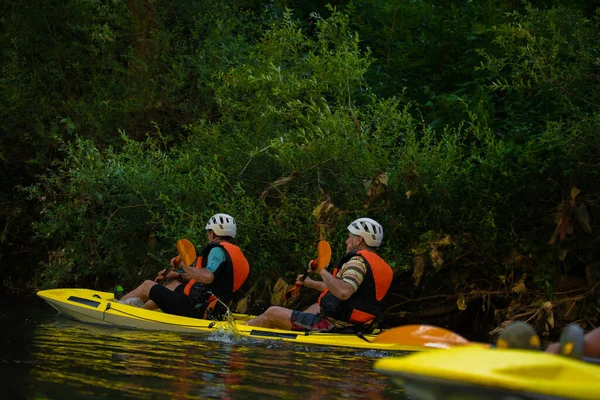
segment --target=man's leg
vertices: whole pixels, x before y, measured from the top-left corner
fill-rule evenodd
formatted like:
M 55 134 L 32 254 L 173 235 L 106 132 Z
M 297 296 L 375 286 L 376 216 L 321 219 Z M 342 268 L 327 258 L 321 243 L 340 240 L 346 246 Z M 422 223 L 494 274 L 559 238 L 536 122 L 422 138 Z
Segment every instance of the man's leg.
M 152 310 L 160 308 L 158 306 L 153 300 L 149 299 L 149 300 L 145 302 L 141 308 Z M 172 281 L 168 281 L 166 285 L 163 285 L 172 291 L 181 284 L 181 282 L 177 280 L 170 280 Z
M 584 347 L 583 354 L 585 357 L 600 358 L 600 328 L 596 328 L 584 335 Z M 560 347 L 560 343 L 552 343 L 547 347 L 546 352 L 558 354 Z
M 151 301 L 157 305 L 164 313 L 169 314 L 191 317 L 196 314 L 193 306 L 188 297 L 183 292 L 183 285 L 180 284 L 175 290 L 170 290 L 168 287 L 160 285 L 154 285 L 152 286 L 149 294 Z
M 584 338 L 584 356 L 596 358 L 600 358 L 600 328 L 595 328 L 595 329 L 587 333 Z
M 276 306 L 272 306 L 267 309 L 264 313 L 250 320 L 245 323 L 247 325 L 259 327 L 281 329 L 285 329 L 289 330 L 292 328 L 291 321 L 292 310 L 281 307 Z
M 149 293 L 152 286 L 156 285 L 156 282 L 149 280 L 147 280 L 137 287 L 137 288 L 126 294 L 121 298 L 121 302 L 129 298 L 136 297 L 141 299 L 145 304 L 149 299 Z
M 314 303 L 305 310 L 304 311 L 305 313 L 318 314 L 320 311 L 320 306 L 318 303 Z

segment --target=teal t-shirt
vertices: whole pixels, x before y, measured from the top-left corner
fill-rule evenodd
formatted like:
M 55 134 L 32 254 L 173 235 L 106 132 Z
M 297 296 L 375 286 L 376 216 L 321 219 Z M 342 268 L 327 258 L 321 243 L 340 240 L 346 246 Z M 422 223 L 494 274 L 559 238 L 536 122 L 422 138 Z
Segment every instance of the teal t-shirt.
M 205 268 L 214 274 L 219 267 L 226 259 L 226 255 L 224 250 L 220 247 L 213 247 L 209 253 L 207 263 Z

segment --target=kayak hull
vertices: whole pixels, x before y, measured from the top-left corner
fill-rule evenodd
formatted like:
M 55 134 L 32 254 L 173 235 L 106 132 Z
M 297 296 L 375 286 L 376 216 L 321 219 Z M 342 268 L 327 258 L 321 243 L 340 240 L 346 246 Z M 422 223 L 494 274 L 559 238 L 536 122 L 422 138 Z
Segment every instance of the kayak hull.
M 397 343 L 381 343 L 371 342 L 377 335 L 366 335 L 362 338 L 354 334 L 301 332 L 266 328 L 258 328 L 244 325 L 244 322 L 253 317 L 245 314 L 234 314 L 233 322 L 221 321 L 215 321 L 171 315 L 163 313 L 159 310 L 147 310 L 116 302 L 112 293 L 98 291 L 87 289 L 51 289 L 37 292 L 38 296 L 42 298 L 58 311 L 74 319 L 84 322 L 135 329 L 189 333 L 228 331 L 237 336 L 260 339 L 280 340 L 299 344 L 328 346 L 340 348 L 368 349 L 384 351 L 397 351 L 410 352 L 427 350 L 426 346 L 404 345 Z
M 390 377 L 394 383 L 405 388 L 408 394 L 414 398 L 447 399 L 457 396 L 462 398 L 563 399 L 600 399 L 600 366 L 547 353 L 523 350 L 489 349 L 470 347 L 449 349 L 442 352 L 430 352 L 395 358 L 391 357 L 382 358 L 376 362 L 374 368 L 379 372 Z

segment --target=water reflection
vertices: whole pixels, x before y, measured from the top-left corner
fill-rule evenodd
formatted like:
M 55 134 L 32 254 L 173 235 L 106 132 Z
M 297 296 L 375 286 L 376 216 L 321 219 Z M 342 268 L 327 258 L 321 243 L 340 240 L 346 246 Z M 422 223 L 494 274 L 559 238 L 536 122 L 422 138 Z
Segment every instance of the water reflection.
M 32 383 L 26 393 L 26 397 L 73 398 L 192 398 L 221 399 L 262 399 L 266 398 L 297 399 L 405 399 L 401 390 L 394 387 L 389 380 L 373 371 L 372 366 L 375 359 L 386 354 L 369 351 L 345 351 L 314 347 L 300 347 L 285 343 L 238 339 L 222 334 L 200 336 L 165 332 L 147 332 L 83 324 L 54 314 L 47 322 L 36 325 L 32 335 L 32 346 L 29 358 L 33 361 L 28 380 Z

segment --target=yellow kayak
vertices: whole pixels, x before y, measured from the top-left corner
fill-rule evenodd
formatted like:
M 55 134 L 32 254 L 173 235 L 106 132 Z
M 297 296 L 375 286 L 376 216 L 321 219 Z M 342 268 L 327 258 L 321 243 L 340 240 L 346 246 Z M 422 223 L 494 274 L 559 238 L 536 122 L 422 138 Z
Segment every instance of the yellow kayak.
M 388 376 L 397 384 L 404 387 L 408 395 L 416 399 L 476 399 L 480 398 L 501 399 L 600 399 L 600 366 L 548 353 L 524 350 L 502 349 L 487 349 L 479 347 L 462 347 L 442 351 L 414 354 L 403 357 L 389 357 L 378 360 L 374 366 L 377 371 Z
M 171 315 L 163 313 L 159 310 L 147 310 L 116 302 L 112 293 L 86 289 L 54 289 L 39 291 L 37 294 L 60 312 L 70 317 L 83 322 L 147 330 L 172 331 L 190 333 L 227 331 L 239 336 L 260 339 L 280 340 L 305 345 L 321 345 L 342 348 L 369 349 L 385 351 L 419 351 L 441 345 L 425 337 L 420 342 L 414 340 L 404 343 L 400 340 L 384 340 L 378 343 L 375 334 L 358 335 L 350 333 L 324 333 L 304 332 L 252 327 L 243 324 L 252 316 L 241 314 L 233 314 L 233 321 L 215 321 Z

